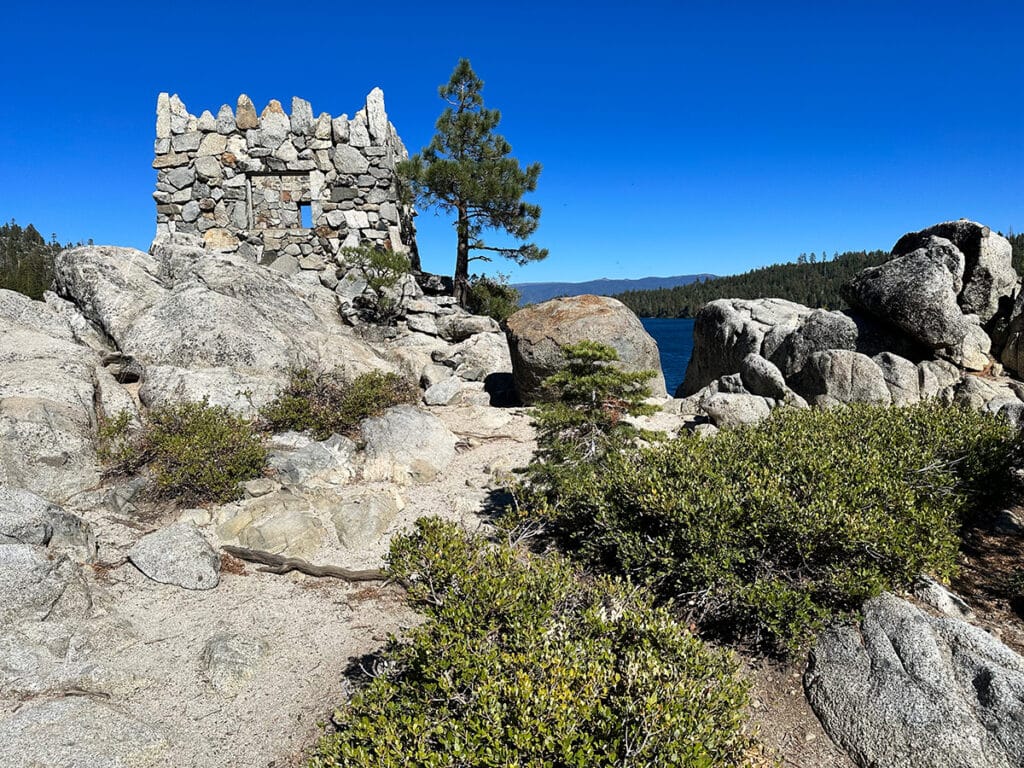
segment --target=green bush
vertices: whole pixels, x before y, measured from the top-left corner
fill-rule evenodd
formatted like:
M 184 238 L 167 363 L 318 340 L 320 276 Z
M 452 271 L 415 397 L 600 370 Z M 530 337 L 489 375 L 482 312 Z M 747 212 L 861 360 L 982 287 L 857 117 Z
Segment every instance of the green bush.
M 392 638 L 382 657 L 384 671 L 334 715 L 338 731 L 322 739 L 310 768 L 333 766 L 391 768 L 456 766 L 541 768 L 548 766 L 700 766 L 704 768 L 752 765 L 753 743 L 741 732 L 748 686 L 736 677 L 736 664 L 730 655 L 707 648 L 638 590 L 608 579 L 584 579 L 563 559 L 531 556 L 506 545 L 496 546 L 437 519 L 420 519 L 414 533 L 400 537 L 392 545 L 389 567 L 395 577 L 411 583 L 410 600 L 427 614 L 426 621 L 401 640 Z
M 510 315 L 519 309 L 520 293 L 517 289 L 509 285 L 507 276 L 501 274 L 496 278 L 475 275 L 470 278 L 466 309 L 475 314 L 489 316 L 500 323 L 504 323 Z
M 106 460 L 112 473 L 132 473 L 146 466 L 152 474 L 156 496 L 173 498 L 183 503 L 225 502 L 240 497 L 239 483 L 261 476 L 268 463 L 267 451 L 261 436 L 252 423 L 221 406 L 212 406 L 204 402 L 186 402 L 155 408 L 148 412 L 138 433 L 129 436 L 130 415 L 120 414 L 100 430 L 100 456 Z
M 347 382 L 338 376 L 307 368 L 293 370 L 288 384 L 276 399 L 260 411 L 265 427 L 273 431 L 293 430 L 310 432 L 317 440 L 324 440 L 334 433 L 351 435 L 363 419 L 378 415 L 391 406 L 403 403 L 415 403 L 418 399 L 418 389 L 397 374 L 375 371 L 363 374 Z
M 920 572 L 946 578 L 955 570 L 961 519 L 1000 490 L 1014 442 L 1010 428 L 991 415 L 931 402 L 907 408 L 852 406 L 830 410 L 780 409 L 758 426 L 722 432 L 711 440 L 690 434 L 645 448 L 609 452 L 596 464 L 545 475 L 523 496 L 520 515 L 542 519 L 587 560 L 656 588 L 660 594 L 686 607 L 704 629 L 718 629 L 756 641 L 799 646 L 831 618 L 857 609 L 865 599 L 885 590 L 907 587 Z

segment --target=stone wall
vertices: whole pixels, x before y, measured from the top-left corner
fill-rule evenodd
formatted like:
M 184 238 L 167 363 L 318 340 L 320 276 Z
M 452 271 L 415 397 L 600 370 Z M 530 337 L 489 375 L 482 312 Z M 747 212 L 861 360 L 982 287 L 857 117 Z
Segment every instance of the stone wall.
M 179 233 L 199 234 L 209 250 L 236 251 L 266 265 L 281 260 L 305 269 L 321 269 L 336 261 L 339 249 L 362 244 L 377 244 L 408 253 L 418 270 L 412 205 L 401 203 L 394 165 L 409 155 L 386 115 L 382 90 L 375 88 L 352 120 L 323 113 L 314 118 L 310 102 L 293 97 L 290 117 L 275 99 L 258 116 L 252 101 L 244 94 L 239 97 L 235 111 L 223 104 L 216 116 L 205 110 L 199 117 L 190 114 L 179 97 L 162 93 L 158 96 L 154 168 L 158 171 L 155 199 L 157 204 L 157 236 Z

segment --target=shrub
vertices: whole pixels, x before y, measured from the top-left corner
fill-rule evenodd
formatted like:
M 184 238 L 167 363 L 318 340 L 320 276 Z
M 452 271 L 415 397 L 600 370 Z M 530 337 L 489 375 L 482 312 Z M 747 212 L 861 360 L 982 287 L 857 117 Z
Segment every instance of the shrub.
M 410 600 L 428 615 L 403 641 L 392 638 L 382 657 L 384 672 L 334 715 L 338 731 L 322 739 L 310 768 L 373 766 L 377 768 L 436 766 L 587 766 L 745 766 L 753 744 L 741 733 L 748 686 L 736 677 L 733 657 L 707 648 L 638 590 L 608 579 L 582 579 L 564 559 L 531 556 L 506 545 L 496 546 L 437 519 L 420 519 L 414 533 L 400 537 L 392 545 L 389 568 L 396 577 L 411 582 Z
M 268 464 L 267 452 L 260 435 L 252 423 L 221 406 L 212 406 L 205 400 L 201 402 L 185 402 L 152 409 L 146 416 L 138 433 L 133 436 L 127 434 L 130 416 L 121 413 L 100 431 L 100 455 L 110 463 L 110 472 L 130 473 L 147 466 L 152 474 L 155 495 L 177 499 L 182 503 L 225 502 L 240 497 L 239 483 L 260 476 Z
M 260 411 L 265 427 L 273 431 L 293 430 L 310 432 L 317 440 L 324 440 L 334 433 L 351 435 L 363 419 L 378 415 L 391 406 L 403 403 L 414 403 L 418 398 L 418 389 L 397 374 L 374 371 L 360 375 L 348 382 L 336 375 L 305 368 L 293 370 L 288 384 L 276 399 Z
M 598 465 L 546 477 L 548 485 L 535 484 L 525 513 L 546 520 L 574 550 L 591 562 L 624 573 L 684 605 L 706 629 L 722 629 L 755 640 L 797 647 L 832 617 L 857 609 L 864 600 L 884 590 L 907 587 L 920 572 L 947 578 L 955 569 L 960 520 L 999 489 L 1014 443 L 1009 427 L 990 415 L 931 402 L 908 408 L 853 406 L 831 410 L 780 409 L 758 426 L 722 432 L 711 440 L 688 434 L 647 448 L 609 452 Z
M 500 323 L 504 323 L 510 315 L 519 309 L 520 293 L 517 289 L 509 285 L 507 276 L 501 275 L 495 278 L 474 275 L 470 280 L 466 307 L 471 313 L 489 316 Z

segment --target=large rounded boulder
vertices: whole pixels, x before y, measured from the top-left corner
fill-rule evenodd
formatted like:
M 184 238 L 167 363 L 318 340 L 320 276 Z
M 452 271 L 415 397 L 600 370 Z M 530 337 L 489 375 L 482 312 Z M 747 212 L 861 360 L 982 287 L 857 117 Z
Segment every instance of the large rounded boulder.
M 608 345 L 617 351 L 622 369 L 630 371 L 653 370 L 656 374 L 650 382 L 652 394 L 663 397 L 667 394 L 656 342 L 645 330 L 636 315 L 620 302 L 611 298 L 588 295 L 555 299 L 519 310 L 508 319 L 507 328 L 516 392 L 523 403 L 530 404 L 541 398 L 544 379 L 562 369 L 566 362 L 562 347 L 588 340 Z
M 987 323 L 1000 311 L 1002 302 L 1014 292 L 1018 277 L 1012 265 L 1012 247 L 1008 240 L 985 225 L 964 219 L 937 224 L 920 231 L 906 234 L 895 245 L 892 252 L 894 257 L 901 257 L 927 246 L 933 238 L 942 238 L 952 243 L 965 257 L 962 288 L 958 290 L 959 303 L 964 314 L 977 314 L 982 323 Z

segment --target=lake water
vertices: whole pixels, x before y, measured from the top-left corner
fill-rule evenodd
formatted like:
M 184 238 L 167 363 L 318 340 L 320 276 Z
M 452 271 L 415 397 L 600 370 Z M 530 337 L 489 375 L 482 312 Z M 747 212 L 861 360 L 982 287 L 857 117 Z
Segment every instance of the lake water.
M 642 325 L 658 344 L 662 366 L 669 395 L 673 395 L 677 387 L 682 383 L 693 348 L 693 335 L 694 319 L 641 318 Z

